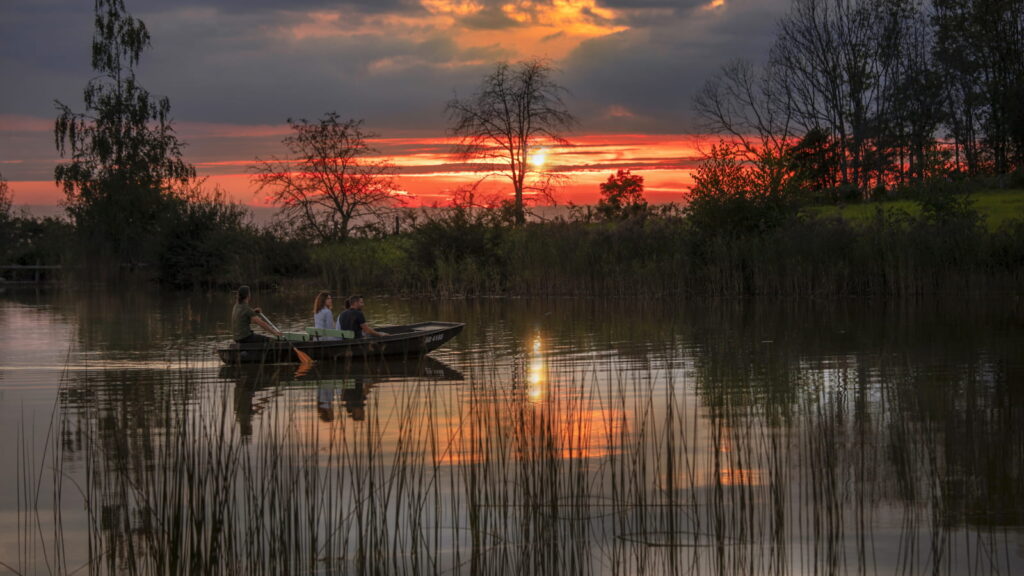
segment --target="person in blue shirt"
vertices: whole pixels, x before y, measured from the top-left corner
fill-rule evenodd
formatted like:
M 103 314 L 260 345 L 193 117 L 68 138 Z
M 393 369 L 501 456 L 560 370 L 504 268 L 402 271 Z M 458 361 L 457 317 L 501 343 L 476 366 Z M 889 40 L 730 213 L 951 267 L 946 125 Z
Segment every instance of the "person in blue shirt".
M 334 329 L 335 325 L 335 320 L 332 312 L 333 306 L 333 299 L 331 294 L 326 291 L 322 291 L 317 294 L 313 307 L 314 319 L 314 327 L 324 329 Z
M 356 338 L 368 336 L 383 337 L 388 335 L 373 329 L 367 322 L 364 314 L 362 310 L 364 303 L 362 296 L 351 296 L 346 303 L 348 307 L 338 318 L 337 327 L 341 330 L 350 330 L 354 332 Z

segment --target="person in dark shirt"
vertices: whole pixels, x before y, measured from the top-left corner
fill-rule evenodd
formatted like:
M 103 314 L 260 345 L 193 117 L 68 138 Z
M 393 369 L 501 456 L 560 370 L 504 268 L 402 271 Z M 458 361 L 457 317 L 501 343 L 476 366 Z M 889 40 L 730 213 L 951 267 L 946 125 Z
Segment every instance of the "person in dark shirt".
M 247 285 L 239 286 L 237 294 L 237 301 L 233 308 L 231 322 L 234 342 L 243 343 L 267 341 L 271 339 L 264 335 L 254 333 L 251 327 L 251 323 L 255 323 L 270 333 L 280 337 L 281 333 L 272 327 L 260 317 L 260 308 L 252 308 L 249 303 L 250 289 Z
M 339 330 L 350 330 L 354 332 L 356 338 L 367 336 L 383 337 L 388 335 L 373 329 L 367 322 L 362 310 L 364 303 L 362 296 L 351 296 L 347 302 L 348 308 L 339 316 L 337 325 Z

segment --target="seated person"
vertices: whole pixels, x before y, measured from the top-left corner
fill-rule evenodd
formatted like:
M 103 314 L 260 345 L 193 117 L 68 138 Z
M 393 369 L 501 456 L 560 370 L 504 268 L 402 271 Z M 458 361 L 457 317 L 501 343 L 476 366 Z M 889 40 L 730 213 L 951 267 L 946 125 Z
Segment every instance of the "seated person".
M 373 329 L 366 321 L 365 316 L 362 311 L 364 302 L 362 296 L 351 296 L 347 302 L 348 307 L 338 318 L 337 326 L 339 330 L 350 330 L 354 332 L 356 338 L 358 338 L 370 335 L 378 337 L 383 337 L 388 335 Z
M 322 329 L 334 329 L 335 325 L 335 320 L 332 313 L 333 305 L 333 299 L 329 292 L 321 291 L 316 297 L 313 308 L 314 318 L 314 327 Z
M 260 317 L 261 312 L 260 308 L 252 308 L 249 303 L 251 291 L 248 286 L 244 285 L 239 287 L 237 294 L 237 301 L 232 310 L 232 328 L 234 341 L 238 343 L 267 342 L 272 339 L 264 335 L 254 333 L 251 327 L 251 323 L 255 323 L 267 331 L 279 337 L 283 334 L 272 327 Z

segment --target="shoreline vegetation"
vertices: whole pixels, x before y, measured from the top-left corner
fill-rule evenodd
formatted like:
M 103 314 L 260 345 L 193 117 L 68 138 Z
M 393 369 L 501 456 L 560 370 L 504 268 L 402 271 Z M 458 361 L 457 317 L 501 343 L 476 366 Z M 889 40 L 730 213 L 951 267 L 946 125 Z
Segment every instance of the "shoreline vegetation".
M 827 206 L 787 204 L 766 208 L 756 199 L 733 199 L 694 206 L 645 206 L 628 214 L 604 218 L 586 207 L 573 207 L 568 217 L 509 226 L 500 208 L 459 205 L 425 212 L 405 208 L 394 230 L 333 242 L 315 242 L 298 238 L 272 226 L 256 227 L 243 207 L 214 198 L 188 203 L 182 212 L 170 212 L 153 239 L 158 259 L 127 268 L 89 256 L 69 222 L 51 218 L 9 217 L 5 223 L 13 241 L 5 243 L 4 262 L 65 265 L 64 278 L 73 283 L 105 283 L 131 276 L 179 289 L 214 290 L 246 281 L 270 287 L 313 282 L 343 293 L 354 291 L 442 297 L 503 296 L 675 297 L 682 296 L 813 296 L 1017 293 L 1024 284 L 1024 190 L 980 190 L 975 193 L 934 191 L 923 197 Z M 76 262 L 89 262 L 87 267 L 68 266 Z

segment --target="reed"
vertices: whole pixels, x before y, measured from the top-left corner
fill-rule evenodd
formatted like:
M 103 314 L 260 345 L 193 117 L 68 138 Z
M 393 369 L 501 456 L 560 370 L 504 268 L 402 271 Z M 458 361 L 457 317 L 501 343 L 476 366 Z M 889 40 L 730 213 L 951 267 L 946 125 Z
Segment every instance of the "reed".
M 549 355 L 539 339 L 508 359 L 466 357 L 464 384 L 418 377 L 374 388 L 355 418 L 344 417 L 336 397 L 359 385 L 339 374 L 314 377 L 298 388 L 284 382 L 281 367 L 267 367 L 243 384 L 223 380 L 195 360 L 185 359 L 159 382 L 113 373 L 132 386 L 82 402 L 91 373 L 68 375 L 42 464 L 27 447 L 19 453 L 20 572 L 91 573 L 613 574 L 1010 573 L 1016 565 L 1010 528 L 1020 524 L 1021 464 L 1020 402 L 1004 402 L 1003 394 L 1018 394 L 1005 379 L 985 376 L 999 367 L 983 363 L 938 379 L 925 367 L 870 353 L 859 359 L 828 358 L 815 364 L 739 346 L 743 361 L 726 363 L 712 347 L 697 357 L 671 347 L 621 363 L 595 362 L 589 355 Z M 71 542 L 61 510 L 74 502 L 85 509 L 86 544 Z M 43 522 L 43 485 L 52 487 L 52 520 Z
M 853 295 L 904 296 L 1018 291 L 1024 280 L 1024 224 L 1014 220 L 990 231 L 971 213 L 938 216 L 879 211 L 869 220 L 852 222 L 838 218 L 818 217 L 789 218 L 771 228 L 740 233 L 732 229 L 696 228 L 683 218 L 662 217 L 598 223 L 564 222 L 535 223 L 516 229 L 478 224 L 436 224 L 395 236 L 316 248 L 314 257 L 322 282 L 345 289 L 354 286 L 396 293 L 424 293 L 442 296 L 508 294 L 663 298 L 667 297 L 768 295 L 825 297 Z

